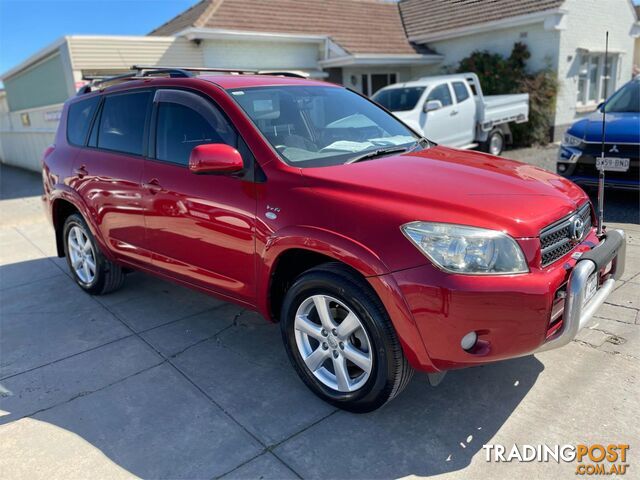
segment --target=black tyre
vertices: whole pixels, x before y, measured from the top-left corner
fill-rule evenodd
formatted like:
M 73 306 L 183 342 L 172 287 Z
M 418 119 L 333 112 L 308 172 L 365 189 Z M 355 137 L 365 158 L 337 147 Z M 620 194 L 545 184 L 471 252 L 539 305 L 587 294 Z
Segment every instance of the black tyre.
M 66 219 L 63 229 L 63 234 L 65 254 L 72 275 L 75 281 L 82 289 L 91 294 L 98 295 L 109 293 L 121 287 L 124 281 L 124 273 L 121 267 L 108 260 L 102 253 L 82 216 L 78 214 L 72 214 Z
M 502 132 L 498 129 L 493 129 L 489 134 L 486 141 L 482 146 L 482 150 L 493 155 L 499 156 L 503 152 L 505 144 L 505 138 Z
M 403 353 L 395 331 L 384 307 L 372 288 L 362 279 L 340 263 L 328 263 L 308 271 L 299 276 L 285 295 L 281 316 L 281 331 L 289 359 L 303 381 L 316 395 L 339 408 L 359 413 L 375 410 L 398 395 L 411 379 L 413 372 Z

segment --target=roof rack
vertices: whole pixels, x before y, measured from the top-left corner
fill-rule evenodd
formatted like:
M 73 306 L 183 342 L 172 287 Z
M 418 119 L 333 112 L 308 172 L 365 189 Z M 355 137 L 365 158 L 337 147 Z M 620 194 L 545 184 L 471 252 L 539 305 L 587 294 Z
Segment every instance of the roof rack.
M 78 90 L 77 95 L 81 95 L 91 92 L 93 88 L 100 86 L 104 88 L 108 84 L 116 83 L 159 75 L 166 75 L 172 78 L 186 78 L 195 76 L 190 72 L 203 72 L 226 73 L 240 75 L 269 75 L 302 78 L 307 78 L 307 76 L 296 72 L 288 71 L 262 70 L 234 69 L 202 67 L 177 67 L 155 66 L 134 65 L 130 68 L 131 72 L 119 75 L 111 76 L 87 76 L 82 78 L 86 80 L 91 80 L 89 84 L 83 86 Z
M 135 65 L 130 68 L 133 70 L 153 72 L 159 70 L 178 70 L 186 72 L 202 72 L 223 73 L 253 75 L 269 75 L 290 77 L 299 78 L 306 78 L 309 76 L 294 71 L 274 70 L 242 69 L 221 68 L 211 67 L 174 67 L 152 66 L 143 66 Z
M 132 71 L 127 73 L 113 76 L 83 76 L 83 79 L 90 80 L 89 84 L 83 86 L 78 90 L 77 95 L 81 95 L 91 92 L 93 88 L 100 86 L 104 88 L 106 85 L 158 75 L 166 75 L 172 78 L 186 78 L 194 76 L 191 73 L 181 68 L 165 67 L 144 67 L 135 65 L 131 67 Z

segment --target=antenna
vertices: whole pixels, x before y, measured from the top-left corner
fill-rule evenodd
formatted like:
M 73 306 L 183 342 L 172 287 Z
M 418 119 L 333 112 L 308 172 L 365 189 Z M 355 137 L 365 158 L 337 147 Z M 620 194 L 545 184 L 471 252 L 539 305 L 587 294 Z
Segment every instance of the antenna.
M 598 223 L 597 234 L 599 238 L 603 235 L 604 209 L 604 196 L 605 174 L 605 143 L 606 121 L 606 103 L 604 103 L 602 107 L 602 133 L 601 152 L 599 172 L 598 193 Z M 608 92 L 607 89 L 607 84 L 609 75 L 608 54 L 608 43 L 609 31 L 606 32 L 604 65 L 604 92 L 605 98 Z

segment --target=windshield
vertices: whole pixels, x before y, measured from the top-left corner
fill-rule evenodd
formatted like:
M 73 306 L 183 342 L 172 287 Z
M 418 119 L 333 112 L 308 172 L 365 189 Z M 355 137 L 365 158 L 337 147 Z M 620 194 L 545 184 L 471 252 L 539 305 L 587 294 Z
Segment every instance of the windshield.
M 407 87 L 405 88 L 394 88 L 382 90 L 376 93 L 372 98 L 372 99 L 390 111 L 405 111 L 412 110 L 417 104 L 421 96 L 425 89 L 425 87 Z
M 612 95 L 605 105 L 605 110 L 608 114 L 610 112 L 631 113 L 640 113 L 640 81 L 635 80 L 628 83 Z
M 256 126 L 287 163 L 299 167 L 312 167 L 344 164 L 365 153 L 395 147 L 418 148 L 420 138 L 394 117 L 364 98 L 343 88 L 316 86 L 280 86 L 276 87 L 256 87 L 230 90 L 231 95 L 248 115 Z

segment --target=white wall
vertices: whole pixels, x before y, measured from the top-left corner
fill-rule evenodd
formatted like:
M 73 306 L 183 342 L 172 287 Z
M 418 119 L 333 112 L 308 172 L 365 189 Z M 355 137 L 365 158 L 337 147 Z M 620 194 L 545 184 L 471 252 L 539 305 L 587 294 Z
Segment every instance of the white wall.
M 456 68 L 459 62 L 476 50 L 486 50 L 492 53 L 497 53 L 505 57 L 509 56 L 515 43 L 520 42 L 526 44 L 529 48 L 531 56 L 528 62 L 528 68 L 533 72 L 547 67 L 556 68 L 558 59 L 559 31 L 553 30 L 545 30 L 543 22 L 534 24 L 501 29 L 483 33 L 479 33 L 435 42 L 429 42 L 427 45 L 446 57 L 442 65 L 425 68 L 417 72 L 442 73 L 442 67 Z
M 62 104 L 48 106 L 12 112 L 8 112 L 0 102 L 0 160 L 4 163 L 17 166 L 35 171 L 41 171 L 40 163 L 44 149 L 54 142 L 58 121 L 57 116 L 62 109 Z M 22 114 L 29 114 L 30 126 L 23 125 L 21 118 Z
M 590 113 L 577 107 L 578 72 L 579 62 L 578 47 L 603 52 L 605 43 L 605 32 L 609 30 L 609 51 L 621 51 L 618 64 L 616 87 L 631 79 L 631 74 L 633 62 L 634 40 L 629 34 L 636 17 L 628 0 L 566 0 L 563 8 L 567 9 L 566 29 L 562 31 L 560 39 L 558 72 L 560 84 L 560 90 L 557 103 L 556 116 L 557 135 L 577 119 Z
M 207 40 L 202 42 L 204 65 L 208 67 L 225 68 L 270 69 L 317 70 L 320 57 L 320 49 L 318 44 L 314 43 L 288 42 L 281 42 L 214 40 Z
M 196 67 L 201 66 L 203 61 L 202 48 L 184 38 L 168 37 L 130 36 L 69 36 L 68 41 L 69 51 L 73 70 L 125 70 L 134 64 L 145 65 L 184 66 Z

